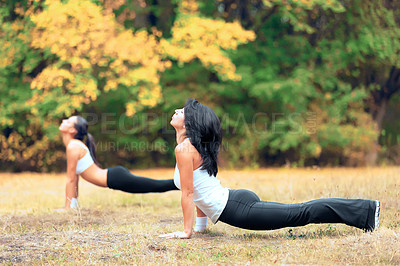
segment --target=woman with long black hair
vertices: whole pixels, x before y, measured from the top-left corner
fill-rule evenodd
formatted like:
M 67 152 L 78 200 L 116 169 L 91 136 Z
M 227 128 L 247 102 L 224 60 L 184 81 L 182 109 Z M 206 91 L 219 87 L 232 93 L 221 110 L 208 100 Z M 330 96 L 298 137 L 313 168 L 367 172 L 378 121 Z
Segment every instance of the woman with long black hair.
M 95 146 L 94 138 L 88 131 L 88 124 L 86 120 L 80 116 L 73 116 L 63 120 L 59 128 L 62 135 L 63 142 L 66 147 L 67 161 L 67 172 L 66 197 L 64 209 L 74 208 L 78 208 L 78 187 L 79 175 L 88 182 L 101 187 L 106 187 L 131 193 L 139 193 L 164 192 L 177 189 L 172 179 L 164 180 L 160 180 L 137 176 L 129 172 L 129 170 L 121 166 L 117 166 L 106 169 L 102 169 L 96 159 Z
M 175 185 L 182 191 L 181 202 L 184 221 L 184 230 L 159 236 L 166 238 L 189 238 L 193 232 L 194 216 L 194 207 L 197 206 L 197 214 L 195 231 L 201 231 L 206 228 L 207 216 L 214 223 L 221 221 L 233 226 L 245 229 L 258 230 L 268 230 L 306 225 L 312 223 L 342 223 L 368 231 L 375 231 L 379 225 L 380 202 L 362 199 L 343 199 L 337 198 L 319 199 L 303 203 L 287 204 L 263 201 L 252 191 L 241 189 L 229 189 L 221 186 L 220 182 L 216 177 L 218 172 L 217 157 L 222 138 L 220 122 L 213 110 L 193 99 L 189 99 L 185 104 L 184 108 L 176 110 L 170 124 L 175 128 L 177 144 L 175 151 L 177 163 L 174 176 Z

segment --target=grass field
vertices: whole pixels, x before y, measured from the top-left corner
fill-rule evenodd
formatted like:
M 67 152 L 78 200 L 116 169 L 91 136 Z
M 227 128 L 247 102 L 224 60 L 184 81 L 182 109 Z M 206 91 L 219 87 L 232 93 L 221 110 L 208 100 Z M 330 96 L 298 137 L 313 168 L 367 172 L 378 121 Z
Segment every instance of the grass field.
M 159 194 L 134 195 L 93 186 L 84 180 L 80 181 L 80 212 L 56 213 L 52 210 L 63 206 L 64 200 L 64 175 L 24 173 L 20 174 L 0 173 L 0 264 L 185 264 L 302 264 L 337 265 L 400 264 L 400 167 L 387 168 L 337 169 L 294 169 L 220 170 L 219 178 L 224 186 L 232 188 L 245 188 L 255 191 L 263 200 L 292 203 L 327 197 L 379 199 L 382 203 L 381 226 L 375 233 L 364 233 L 360 230 L 340 224 L 309 225 L 304 227 L 288 228 L 272 231 L 253 231 L 238 229 L 222 223 L 214 225 L 209 221 L 207 233 L 195 235 L 189 240 L 168 240 L 157 238 L 160 234 L 184 229 L 180 205 L 180 193 L 176 191 Z M 135 174 L 156 178 L 172 178 L 174 169 L 156 169 L 158 170 L 135 171 Z

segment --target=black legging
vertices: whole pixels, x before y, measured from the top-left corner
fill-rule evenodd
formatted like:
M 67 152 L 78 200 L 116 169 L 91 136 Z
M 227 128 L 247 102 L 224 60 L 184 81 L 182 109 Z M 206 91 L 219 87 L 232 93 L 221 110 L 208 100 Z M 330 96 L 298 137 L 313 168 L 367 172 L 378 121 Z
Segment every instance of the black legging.
M 374 227 L 376 203 L 374 201 L 359 199 L 341 199 L 337 198 L 327 199 L 319 199 L 303 203 L 289 204 L 261 201 L 254 192 L 242 189 L 237 190 L 229 190 L 229 198 L 226 206 L 218 220 L 233 226 L 245 229 L 258 230 L 268 230 L 277 229 L 285 227 L 293 227 L 306 225 L 312 223 L 342 223 L 362 229 L 371 231 Z
M 166 192 L 172 190 L 178 190 L 173 181 L 173 179 L 161 180 L 154 179 L 133 175 L 129 170 L 124 167 L 120 166 L 116 166 L 108 169 L 107 178 L 107 186 L 111 189 L 120 190 L 125 192 L 136 193 Z

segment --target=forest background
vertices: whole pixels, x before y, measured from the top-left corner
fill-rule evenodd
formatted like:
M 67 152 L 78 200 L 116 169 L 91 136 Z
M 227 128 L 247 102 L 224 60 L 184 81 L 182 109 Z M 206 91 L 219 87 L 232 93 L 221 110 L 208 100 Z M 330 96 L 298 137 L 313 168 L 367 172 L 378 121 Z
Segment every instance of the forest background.
M 62 118 L 79 114 L 89 121 L 89 132 L 96 138 L 98 159 L 104 167 L 123 165 L 130 168 L 174 166 L 175 133 L 169 122 L 174 110 L 182 107 L 189 96 L 213 108 L 221 120 L 224 136 L 220 159 L 223 167 L 294 166 L 355 166 L 400 164 L 400 2 L 388 0 L 213 0 L 133 0 L 13 1 L 0 1 L 0 171 L 65 171 L 65 150 L 58 131 Z

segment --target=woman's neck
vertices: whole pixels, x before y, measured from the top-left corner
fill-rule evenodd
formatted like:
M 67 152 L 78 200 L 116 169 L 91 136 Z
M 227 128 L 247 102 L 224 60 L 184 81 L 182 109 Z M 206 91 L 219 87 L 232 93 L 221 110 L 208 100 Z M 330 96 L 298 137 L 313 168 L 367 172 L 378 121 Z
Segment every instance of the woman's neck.
M 66 147 L 67 147 L 69 143 L 73 138 L 70 134 L 62 134 L 62 139 L 65 146 Z
M 176 135 L 176 140 L 178 145 L 182 143 L 187 137 L 186 134 L 186 130 L 177 130 Z

